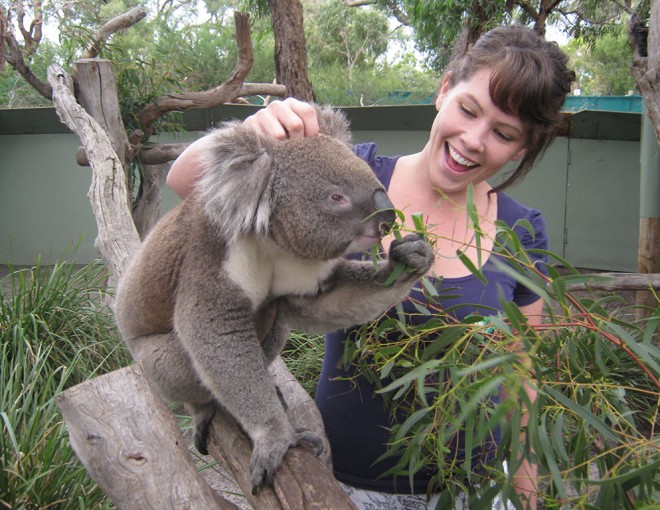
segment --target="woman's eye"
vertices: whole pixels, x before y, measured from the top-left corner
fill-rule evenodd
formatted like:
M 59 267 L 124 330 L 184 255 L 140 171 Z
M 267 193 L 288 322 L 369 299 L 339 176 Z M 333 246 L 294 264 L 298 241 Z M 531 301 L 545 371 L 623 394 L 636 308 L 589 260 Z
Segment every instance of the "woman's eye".
M 495 132 L 498 137 L 502 140 L 506 142 L 510 142 L 514 139 L 511 136 L 501 131 L 497 130 Z
M 463 105 L 459 105 L 459 109 L 465 114 L 468 116 L 473 117 L 474 117 L 474 113 L 468 108 Z

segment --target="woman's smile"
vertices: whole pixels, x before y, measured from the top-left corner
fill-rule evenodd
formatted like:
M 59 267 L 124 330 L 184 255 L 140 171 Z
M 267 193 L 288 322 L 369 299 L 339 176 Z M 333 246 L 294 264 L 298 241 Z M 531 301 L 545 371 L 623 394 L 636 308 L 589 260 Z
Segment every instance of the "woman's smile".
M 478 167 L 479 164 L 465 157 L 446 141 L 445 146 L 445 151 L 447 155 L 447 163 L 449 168 L 454 171 L 461 173 L 470 171 Z

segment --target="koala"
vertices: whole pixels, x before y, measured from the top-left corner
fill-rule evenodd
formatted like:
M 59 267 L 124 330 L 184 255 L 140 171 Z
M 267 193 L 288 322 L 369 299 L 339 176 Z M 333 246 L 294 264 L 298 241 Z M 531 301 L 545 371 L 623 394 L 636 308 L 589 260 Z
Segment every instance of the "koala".
M 384 189 L 367 164 L 350 151 L 348 125 L 342 115 L 330 109 L 319 109 L 320 135 L 301 139 L 278 140 L 232 121 L 207 135 L 202 150 L 202 175 L 189 197 L 159 221 L 130 261 L 119 282 L 115 302 L 115 314 L 119 329 L 135 360 L 142 362 L 145 373 L 166 400 L 184 402 L 193 419 L 196 448 L 205 453 L 208 427 L 217 409 L 228 412 L 248 435 L 253 447 L 249 470 L 254 490 L 270 482 L 288 449 L 305 441 L 319 452 L 320 440 L 309 431 L 293 429 L 267 367 L 283 348 L 291 328 L 310 333 L 323 333 L 370 321 L 407 295 L 414 282 L 428 271 L 434 261 L 433 251 L 423 237 L 413 234 L 392 243 L 388 256 L 379 262 L 351 260 L 344 256 L 362 251 L 379 242 L 393 224 L 396 215 Z M 399 263 L 408 266 L 391 284 L 384 285 Z

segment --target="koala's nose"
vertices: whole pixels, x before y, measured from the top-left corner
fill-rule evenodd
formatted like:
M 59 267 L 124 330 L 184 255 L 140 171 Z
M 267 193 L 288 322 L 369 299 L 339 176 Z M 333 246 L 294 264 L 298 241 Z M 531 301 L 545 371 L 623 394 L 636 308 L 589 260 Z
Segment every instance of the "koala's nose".
M 397 216 L 394 211 L 394 207 L 384 190 L 377 190 L 374 194 L 374 204 L 377 211 L 375 218 L 378 223 L 378 228 L 381 235 L 387 234 L 391 229 Z

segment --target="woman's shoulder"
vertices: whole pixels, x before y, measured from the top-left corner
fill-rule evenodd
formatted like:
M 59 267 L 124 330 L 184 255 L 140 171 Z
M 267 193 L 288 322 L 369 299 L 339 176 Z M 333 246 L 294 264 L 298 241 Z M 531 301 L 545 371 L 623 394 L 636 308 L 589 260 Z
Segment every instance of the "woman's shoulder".
M 546 222 L 541 212 L 518 201 L 507 194 L 502 192 L 498 192 L 498 219 L 506 224 L 514 231 L 525 247 L 547 247 L 548 241 L 548 236 Z
M 353 151 L 358 157 L 366 162 L 372 169 L 385 188 L 388 188 L 391 178 L 398 156 L 384 156 L 378 155 L 378 148 L 377 143 L 369 142 L 353 145 Z
M 542 213 L 537 209 L 530 207 L 515 199 L 509 195 L 503 192 L 498 192 L 498 219 L 499 219 L 505 222 L 510 226 L 514 226 L 519 220 L 524 219 L 531 221 L 535 219 L 543 217 Z

